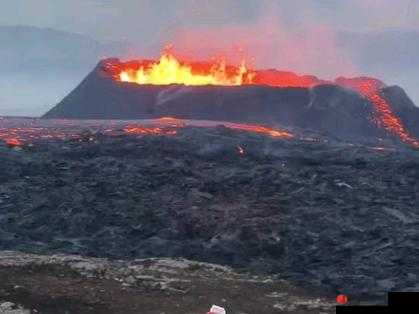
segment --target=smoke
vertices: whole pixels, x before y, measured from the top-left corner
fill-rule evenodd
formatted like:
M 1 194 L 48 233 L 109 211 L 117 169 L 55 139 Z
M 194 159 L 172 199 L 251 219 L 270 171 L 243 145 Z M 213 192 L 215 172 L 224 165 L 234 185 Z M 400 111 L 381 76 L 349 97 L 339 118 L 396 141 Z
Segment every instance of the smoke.
M 237 64 L 244 59 L 254 68 L 274 68 L 296 72 L 302 74 L 312 74 L 331 79 L 339 75 L 351 76 L 357 74 L 357 68 L 350 55 L 338 43 L 336 39 L 337 34 L 326 22 L 316 18 L 308 8 L 306 13 L 300 9 L 301 25 L 297 25 L 281 18 L 286 13 L 281 13 L 281 6 L 276 2 L 259 9 L 258 13 L 255 18 L 242 19 L 233 23 L 192 26 L 188 23 L 172 29 L 166 37 L 168 43 L 173 44 L 175 53 L 184 60 L 206 60 L 213 57 L 225 57 L 229 63 Z M 182 21 L 192 21 L 196 19 L 196 11 L 191 9 L 182 12 Z M 200 14 L 206 16 L 201 9 Z
M 155 57 L 167 43 L 173 44 L 175 53 L 180 57 L 187 60 L 204 60 L 214 57 L 225 57 L 229 63 L 238 64 L 243 58 L 254 68 L 274 68 L 291 71 L 300 74 L 312 74 L 324 79 L 333 79 L 339 76 L 370 76 L 379 78 L 389 84 L 398 84 L 405 88 L 415 101 L 419 104 L 419 96 L 416 86 L 419 81 L 418 75 L 413 69 L 418 62 L 416 57 L 419 52 L 419 32 L 409 31 L 418 26 L 419 6 L 416 2 L 408 0 L 397 2 L 377 0 L 356 0 L 348 2 L 325 1 L 321 4 L 316 1 L 305 0 L 295 1 L 274 1 L 262 0 L 255 2 L 245 1 L 196 1 L 179 1 L 168 27 L 158 32 L 159 36 L 146 51 L 150 57 Z M 400 34 L 393 32 L 396 27 Z
M 250 65 L 259 68 L 275 68 L 283 70 L 288 70 L 304 74 L 316 74 L 330 79 L 338 75 L 352 75 L 356 73 L 356 67 L 348 54 L 338 48 L 334 40 L 334 34 L 328 29 L 320 26 L 311 28 L 307 33 L 300 33 L 284 30 L 281 25 L 261 24 L 211 29 L 189 30 L 181 30 L 174 38 L 175 50 L 186 59 L 205 59 L 215 56 L 226 56 L 227 60 L 238 64 L 241 59 L 250 60 Z M 202 36 L 206 40 L 199 40 Z

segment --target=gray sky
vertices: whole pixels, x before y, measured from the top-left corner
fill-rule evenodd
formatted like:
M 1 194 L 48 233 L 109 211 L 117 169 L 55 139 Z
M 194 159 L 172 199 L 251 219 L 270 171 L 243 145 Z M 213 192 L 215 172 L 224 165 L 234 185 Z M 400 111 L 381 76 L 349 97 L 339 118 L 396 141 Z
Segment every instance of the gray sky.
M 0 25 L 30 25 L 53 28 L 90 35 L 99 39 L 111 39 L 120 40 L 124 38 L 138 42 L 152 38 L 158 40 L 174 29 L 181 27 L 212 27 L 252 23 L 268 13 L 274 15 L 284 25 L 295 27 L 308 27 L 314 24 L 318 24 L 337 29 L 361 30 L 388 27 L 419 29 L 419 0 L 263 0 L 74 0 L 1 0 Z
M 84 34 L 100 40 L 130 41 L 134 46 L 121 57 L 155 56 L 166 43 L 174 43 L 176 51 L 180 54 L 202 58 L 222 54 L 232 58 L 239 58 L 237 51 L 244 50 L 247 59 L 254 59 L 254 66 L 271 67 L 280 67 L 287 70 L 328 76 L 330 78 L 337 73 L 344 75 L 359 75 L 360 69 L 336 43 L 335 39 L 337 30 L 348 30 L 360 32 L 390 28 L 419 30 L 419 0 L 209 0 L 3 0 L 1 6 L 0 25 L 30 25 L 57 29 Z
M 239 58 L 237 50 L 244 50 L 247 59 L 254 58 L 254 66 L 278 67 L 299 72 L 332 76 L 338 73 L 342 75 L 357 75 L 360 69 L 356 65 L 336 43 L 336 30 L 348 30 L 360 32 L 390 28 L 419 30 L 419 0 L 211 0 L 3 0 L 1 5 L 0 25 L 30 25 L 51 28 L 88 35 L 96 39 L 103 40 L 130 41 L 133 45 L 131 51 L 126 52 L 125 58 L 144 56 L 154 57 L 166 43 L 173 43 L 179 54 L 201 58 L 222 54 L 232 58 Z

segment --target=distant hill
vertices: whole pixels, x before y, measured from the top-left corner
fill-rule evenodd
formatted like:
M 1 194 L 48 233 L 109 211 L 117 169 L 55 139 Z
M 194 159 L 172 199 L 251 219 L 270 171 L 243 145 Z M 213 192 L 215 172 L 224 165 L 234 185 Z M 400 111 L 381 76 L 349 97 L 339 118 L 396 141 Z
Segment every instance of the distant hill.
M 0 58 L 1 62 L 0 81 L 0 115 L 21 115 L 39 116 L 59 101 L 97 64 L 98 60 L 106 56 L 120 55 L 124 53 L 126 44 L 118 42 L 112 43 L 102 43 L 86 36 L 56 30 L 22 26 L 0 26 Z
M 2 60 L 2 74 L 7 73 L 30 73 L 39 74 L 39 71 L 69 71 L 73 72 L 82 71 L 87 71 L 95 65 L 99 59 L 109 56 L 121 55 L 126 47 L 124 43 L 117 42 L 113 43 L 101 43 L 87 36 L 49 29 L 24 26 L 0 26 L 0 60 Z

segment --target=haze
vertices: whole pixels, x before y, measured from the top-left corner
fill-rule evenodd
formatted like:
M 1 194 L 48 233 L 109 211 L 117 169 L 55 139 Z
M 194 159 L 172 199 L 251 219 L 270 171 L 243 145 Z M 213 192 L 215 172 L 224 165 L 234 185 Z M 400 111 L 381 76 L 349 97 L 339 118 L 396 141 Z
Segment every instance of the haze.
M 166 43 L 172 43 L 178 53 L 189 58 L 205 58 L 217 54 L 224 54 L 233 62 L 244 55 L 256 67 L 272 67 L 329 78 L 340 76 L 370 75 L 382 79 L 388 84 L 397 84 L 403 87 L 415 102 L 419 105 L 419 57 L 419 2 L 406 0 L 353 0 L 347 1 L 325 0 L 266 0 L 258 1 L 162 0 L 118 1 L 80 0 L 66 1 L 44 0 L 31 1 L 23 0 L 6 0 L 1 3 L 0 20 L 0 55 L 3 65 L 0 74 L 0 115 L 41 115 L 74 88 L 100 59 L 107 56 L 118 56 L 123 58 L 144 57 L 155 57 Z

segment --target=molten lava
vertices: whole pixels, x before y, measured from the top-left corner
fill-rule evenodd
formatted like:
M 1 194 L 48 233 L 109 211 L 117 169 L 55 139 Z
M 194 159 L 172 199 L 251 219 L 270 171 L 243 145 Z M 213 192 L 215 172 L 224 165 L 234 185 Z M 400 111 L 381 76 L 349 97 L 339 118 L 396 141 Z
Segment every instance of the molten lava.
M 336 80 L 339 85 L 353 89 L 357 91 L 370 101 L 374 106 L 376 113 L 376 122 L 378 126 L 382 127 L 390 133 L 399 137 L 402 141 L 411 145 L 417 148 L 419 147 L 419 140 L 410 134 L 403 124 L 400 118 L 398 118 L 392 109 L 391 104 L 381 95 L 381 88 L 386 86 L 378 80 L 370 78 L 360 77 L 362 78 L 352 79 L 350 80 L 341 78 Z
M 253 74 L 247 70 L 244 60 L 239 68 L 227 66 L 223 60 L 208 64 L 196 64 L 192 65 L 181 62 L 174 56 L 168 52 L 165 52 L 158 61 L 150 62 L 143 61 L 136 67 L 123 69 L 119 74 L 120 81 L 141 84 L 166 85 L 172 84 L 195 85 L 218 85 L 235 86 L 245 84 L 250 82 Z
M 289 138 L 289 139 L 294 137 L 294 135 L 289 132 L 270 128 L 264 126 L 247 124 L 230 124 L 226 127 L 233 129 L 262 134 L 268 135 L 272 137 L 279 138 Z
M 128 126 L 124 128 L 124 132 L 128 134 L 135 135 L 176 135 L 178 130 L 166 129 L 158 127 L 135 126 L 133 126 L 135 125 L 131 126 Z
M 6 140 L 6 145 L 8 145 L 10 147 L 18 147 L 22 145 L 22 143 L 19 139 L 15 138 L 11 138 Z

